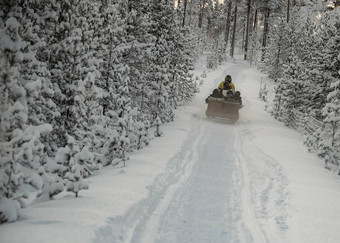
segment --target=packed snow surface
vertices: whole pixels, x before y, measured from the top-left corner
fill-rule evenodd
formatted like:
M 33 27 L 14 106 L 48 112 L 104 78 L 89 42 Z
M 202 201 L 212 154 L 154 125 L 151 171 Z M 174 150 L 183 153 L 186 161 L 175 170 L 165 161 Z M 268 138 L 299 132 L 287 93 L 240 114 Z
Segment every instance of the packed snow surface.
M 242 61 L 225 63 L 217 70 L 206 70 L 203 57 L 193 74 L 200 76 L 204 71 L 208 74 L 192 102 L 176 111 L 175 121 L 163 126 L 163 137 L 152 140 L 150 146 L 132 155 L 126 166 L 107 167 L 88 179 L 89 190 L 80 192 L 78 199 L 73 194 L 64 192 L 51 201 L 38 201 L 32 200 L 31 205 L 23 210 L 23 217 L 16 222 L 0 225 L 0 239 L 1 243 L 48 242 L 82 242 L 181 243 L 270 242 L 340 242 L 340 185 L 339 176 L 325 169 L 321 159 L 307 152 L 301 134 L 286 127 L 271 117 L 265 109 L 265 103 L 258 98 L 261 80 L 265 76 Z M 223 120 L 206 118 L 205 113 L 206 106 L 205 99 L 227 74 L 231 75 L 237 90 L 241 91 L 244 106 L 240 111 L 240 120 L 234 124 Z

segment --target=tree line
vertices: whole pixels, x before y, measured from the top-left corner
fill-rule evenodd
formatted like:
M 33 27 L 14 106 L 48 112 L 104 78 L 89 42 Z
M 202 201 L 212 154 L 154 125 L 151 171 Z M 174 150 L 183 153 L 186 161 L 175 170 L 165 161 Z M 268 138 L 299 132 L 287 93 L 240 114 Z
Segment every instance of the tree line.
M 24 206 L 27 194 L 23 188 L 32 187 L 39 192 L 38 197 L 50 199 L 65 189 L 78 195 L 79 191 L 89 188 L 83 179 L 102 167 L 127 162 L 130 153 L 147 145 L 151 137 L 161 135 L 160 124 L 173 120 L 176 107 L 191 99 L 197 88 L 196 83 L 190 72 L 198 55 L 195 43 L 198 39 L 194 31 L 181 25 L 181 19 L 172 1 L 82 0 L 21 0 L 17 1 L 1 1 L 0 16 L 0 143 L 0 201 L 2 205 L 10 205 L 14 211 Z M 6 214 L 1 206 L 0 215 L 0 222 L 13 221 L 17 217 Z

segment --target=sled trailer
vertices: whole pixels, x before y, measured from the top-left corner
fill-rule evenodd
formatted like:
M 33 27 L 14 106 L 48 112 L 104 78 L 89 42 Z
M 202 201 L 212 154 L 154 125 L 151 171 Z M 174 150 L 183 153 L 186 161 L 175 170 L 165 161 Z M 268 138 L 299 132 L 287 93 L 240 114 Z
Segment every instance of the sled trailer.
M 208 104 L 206 112 L 206 116 L 208 117 L 212 117 L 229 119 L 233 121 L 237 121 L 239 118 L 239 109 L 243 107 L 240 103 L 236 102 L 227 101 L 223 98 L 217 98 L 209 97 L 208 100 L 207 104 Z

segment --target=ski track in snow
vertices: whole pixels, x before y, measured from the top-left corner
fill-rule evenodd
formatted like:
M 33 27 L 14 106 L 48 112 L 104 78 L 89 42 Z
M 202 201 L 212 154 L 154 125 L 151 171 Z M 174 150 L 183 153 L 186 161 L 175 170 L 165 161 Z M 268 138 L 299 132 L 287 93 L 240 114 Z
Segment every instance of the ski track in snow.
M 124 215 L 109 218 L 106 226 L 97 229 L 93 242 L 169 243 L 194 242 L 211 242 L 215 243 L 230 242 L 286 242 L 285 235 L 288 228 L 286 221 L 288 217 L 289 196 L 286 191 L 287 179 L 283 169 L 278 162 L 261 151 L 253 140 L 255 136 L 251 131 L 251 121 L 243 120 L 233 124 L 229 124 L 223 121 L 206 119 L 204 115 L 205 107 L 200 107 L 198 113 L 192 115 L 192 128 L 186 141 L 180 152 L 169 161 L 165 172 L 158 176 L 150 187 L 148 197 L 137 203 Z M 241 79 L 243 65 L 229 64 L 223 75 L 228 72 Z M 220 78 L 214 81 L 217 85 Z
M 230 193 L 232 167 L 231 150 L 229 141 L 220 136 L 216 137 L 215 135 L 226 129 L 225 124 L 214 124 L 215 125 L 206 126 L 203 132 L 206 140 L 200 141 L 197 147 L 198 157 L 196 160 L 194 168 L 190 176 L 175 193 L 174 197 L 169 205 L 168 209 L 162 217 L 158 229 L 158 236 L 155 241 L 140 241 L 143 242 L 215 242 L 224 242 L 229 237 L 228 226 L 230 211 L 227 201 Z M 232 131 L 229 128 L 227 134 L 231 139 L 233 136 Z M 210 149 L 207 152 L 207 142 Z
M 240 125 L 237 134 L 235 144 L 235 166 L 233 196 L 232 202 L 236 203 L 234 213 L 235 213 L 234 222 L 237 222 L 236 230 L 239 236 L 240 242 L 280 242 L 285 241 L 285 233 L 288 228 L 286 221 L 289 216 L 287 212 L 289 196 L 285 189 L 288 184 L 284 171 L 281 166 L 273 159 L 261 151 L 255 144 L 251 142 L 254 136 L 250 130 Z

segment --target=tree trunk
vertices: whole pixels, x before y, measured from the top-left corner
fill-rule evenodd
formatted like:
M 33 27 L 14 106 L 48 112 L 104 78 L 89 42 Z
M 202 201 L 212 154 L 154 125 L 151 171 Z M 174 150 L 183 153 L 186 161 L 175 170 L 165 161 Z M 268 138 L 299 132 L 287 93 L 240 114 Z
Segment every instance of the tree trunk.
M 231 46 L 230 55 L 232 57 L 234 57 L 235 41 L 236 34 L 237 20 L 237 5 L 235 5 L 234 11 L 234 15 L 233 30 L 231 42 Z
M 243 25 L 242 40 L 242 51 L 243 53 L 245 49 L 245 45 L 246 33 L 246 21 Z
M 211 29 L 212 31 L 212 21 L 211 14 L 207 13 L 206 15 L 207 23 L 206 30 L 207 36 L 211 37 L 213 33 L 212 33 Z M 211 11 L 210 7 L 208 5 L 208 9 Z
M 261 59 L 263 62 L 265 54 L 265 49 L 267 45 L 267 38 L 269 31 L 269 23 L 270 9 L 268 8 L 265 9 L 264 20 L 264 28 L 263 32 L 262 49 L 262 55 Z
M 226 22 L 225 37 L 225 49 L 224 47 L 225 51 L 228 45 L 230 30 L 230 24 L 231 20 L 230 22 L 231 16 L 232 3 L 230 0 L 228 5 L 227 12 L 227 18 Z
M 256 8 L 254 15 L 253 29 L 254 31 L 256 29 L 257 25 L 257 16 L 258 12 Z
M 193 3 L 191 2 L 189 2 L 189 13 L 190 13 L 188 17 L 189 17 L 188 27 L 189 26 L 191 26 L 193 16 L 192 12 L 193 13 L 192 7 L 193 9 Z
M 289 22 L 290 14 L 290 0 L 286 0 L 288 1 L 287 6 L 287 24 Z
M 247 60 L 248 45 L 249 35 L 250 16 L 251 8 L 251 0 L 248 0 L 247 12 L 246 29 L 245 37 L 244 50 L 244 60 Z
M 206 0 L 202 0 L 201 10 L 199 15 L 199 19 L 198 28 L 201 29 L 203 20 L 204 11 Z
M 187 6 L 187 0 L 184 0 L 184 7 L 183 20 L 182 27 L 186 26 L 185 25 L 186 12 Z

